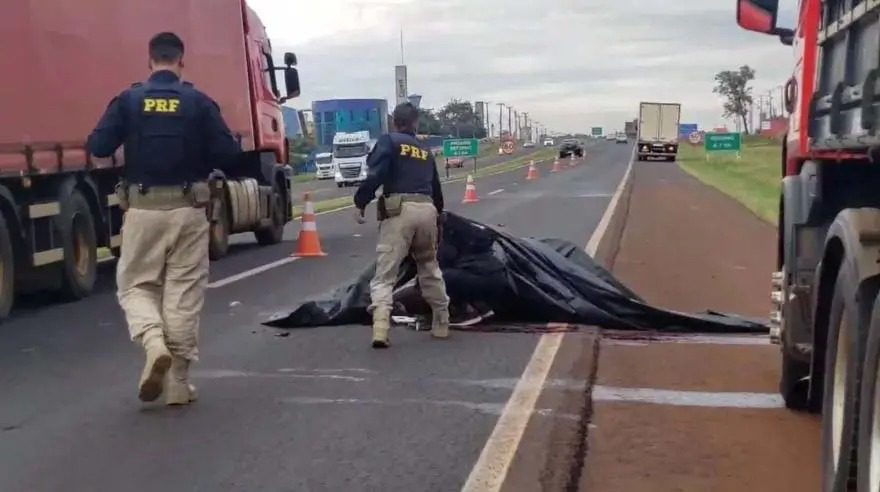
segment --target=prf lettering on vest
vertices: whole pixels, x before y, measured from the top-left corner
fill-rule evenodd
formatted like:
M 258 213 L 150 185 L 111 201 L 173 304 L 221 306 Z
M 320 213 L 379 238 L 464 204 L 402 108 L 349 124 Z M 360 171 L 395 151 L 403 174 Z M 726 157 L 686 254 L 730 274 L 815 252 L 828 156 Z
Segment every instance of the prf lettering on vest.
M 401 149 L 400 156 L 409 156 L 414 158 L 427 161 L 429 155 L 428 151 L 420 149 L 420 148 L 406 144 L 401 144 Z
M 143 113 L 150 113 L 176 114 L 179 112 L 180 100 L 176 98 L 145 98 L 144 101 Z

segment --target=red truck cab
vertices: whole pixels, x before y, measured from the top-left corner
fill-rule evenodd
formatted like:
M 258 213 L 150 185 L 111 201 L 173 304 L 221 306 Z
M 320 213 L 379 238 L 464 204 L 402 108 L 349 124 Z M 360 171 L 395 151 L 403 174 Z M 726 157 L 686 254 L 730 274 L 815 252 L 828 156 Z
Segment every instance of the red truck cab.
M 880 491 L 880 164 L 880 62 L 878 36 L 880 29 L 880 2 L 869 0 L 801 0 L 798 5 L 796 30 L 778 27 L 779 0 L 737 0 L 738 25 L 748 30 L 777 36 L 795 49 L 794 74 L 786 84 L 785 104 L 790 115 L 790 129 L 782 153 L 778 232 L 778 271 L 773 274 L 771 326 L 771 339 L 781 346 L 780 391 L 790 409 L 822 413 L 822 445 L 823 491 Z

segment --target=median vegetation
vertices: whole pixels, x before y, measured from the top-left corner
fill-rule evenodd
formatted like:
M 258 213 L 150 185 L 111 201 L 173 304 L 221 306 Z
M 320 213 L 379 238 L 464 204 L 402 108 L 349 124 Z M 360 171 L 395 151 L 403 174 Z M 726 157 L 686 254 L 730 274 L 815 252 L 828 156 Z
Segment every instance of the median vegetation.
M 730 154 L 713 155 L 707 160 L 706 153 L 702 146 L 682 145 L 679 151 L 679 163 L 682 168 L 702 182 L 715 188 L 741 202 L 750 210 L 763 219 L 775 224 L 778 218 L 779 197 L 781 182 L 781 142 L 761 138 L 745 137 L 740 158 Z

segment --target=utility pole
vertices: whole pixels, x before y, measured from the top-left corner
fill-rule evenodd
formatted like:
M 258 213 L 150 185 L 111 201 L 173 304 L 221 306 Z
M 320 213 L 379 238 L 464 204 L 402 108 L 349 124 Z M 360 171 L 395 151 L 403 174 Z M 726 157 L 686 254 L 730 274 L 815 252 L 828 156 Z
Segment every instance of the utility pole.
M 509 106 L 508 107 L 508 131 L 511 138 L 513 138 L 513 133 L 512 116 L 513 108 Z
M 491 138 L 490 126 L 489 119 L 489 109 L 490 101 L 484 101 L 484 109 L 482 110 L 483 114 L 479 115 L 485 124 L 486 133 L 486 137 Z
M 528 114 L 530 113 L 525 112 L 523 113 L 524 121 L 524 127 L 527 133 L 527 140 L 532 142 L 533 138 L 531 134 L 531 128 L 529 125 Z
M 499 117 L 498 134 L 499 140 L 501 139 L 503 131 L 503 109 L 505 105 L 504 103 L 496 103 L 499 107 Z
M 521 133 L 520 128 L 520 124 L 519 115 L 517 111 L 514 111 L 515 130 L 514 134 L 514 138 L 515 140 L 519 140 Z

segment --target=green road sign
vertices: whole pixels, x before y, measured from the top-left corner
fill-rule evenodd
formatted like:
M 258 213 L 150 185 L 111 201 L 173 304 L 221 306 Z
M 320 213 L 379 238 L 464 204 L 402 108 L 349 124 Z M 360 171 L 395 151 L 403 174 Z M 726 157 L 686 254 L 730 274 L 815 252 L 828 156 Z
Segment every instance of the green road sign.
M 601 137 L 603 134 L 603 128 L 601 127 L 592 127 L 592 130 L 591 135 L 595 137 Z
M 718 152 L 732 152 L 739 153 L 741 150 L 741 134 L 737 133 L 706 133 L 704 137 L 705 149 L 707 153 Z
M 448 158 L 453 157 L 476 157 L 479 152 L 479 139 L 452 139 L 452 140 L 443 140 L 443 155 Z

